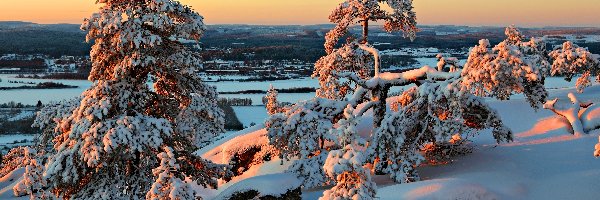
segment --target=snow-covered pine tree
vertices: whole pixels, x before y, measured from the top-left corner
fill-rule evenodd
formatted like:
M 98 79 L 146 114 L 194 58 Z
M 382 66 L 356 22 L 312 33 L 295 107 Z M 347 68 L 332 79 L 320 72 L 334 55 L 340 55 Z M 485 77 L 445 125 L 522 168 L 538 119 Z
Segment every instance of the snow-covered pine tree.
M 512 94 L 519 93 L 523 93 L 532 107 L 536 109 L 540 108 L 543 104 L 548 94 L 544 87 L 544 74 L 545 68 L 535 60 L 533 61 L 528 61 L 526 56 L 522 53 L 522 48 L 525 48 L 523 42 L 521 41 L 523 37 L 515 27 L 511 26 L 506 29 L 506 33 L 507 39 L 503 41 L 491 49 L 489 41 L 485 39 L 480 40 L 478 45 L 472 48 L 467 61 L 462 72 L 462 86 L 464 90 L 469 90 L 475 95 L 487 97 L 494 97 L 503 100 L 508 100 Z M 534 56 L 537 51 L 530 51 L 531 58 L 539 58 Z
M 327 53 L 332 53 L 339 40 L 349 32 L 349 28 L 355 24 L 359 24 L 363 27 L 362 39 L 361 43 L 368 43 L 369 25 L 369 21 L 384 21 L 384 29 L 389 32 L 398 31 L 403 31 L 405 36 L 414 39 L 416 35 L 416 15 L 413 9 L 412 0 L 347 0 L 339 4 L 340 5 L 329 15 L 329 20 L 337 26 L 328 32 L 326 36 L 325 48 Z M 381 6 L 382 3 L 387 5 L 391 8 L 391 12 Z
M 367 160 L 363 151 L 366 146 L 366 141 L 358 135 L 357 126 L 361 117 L 356 117 L 352 106 L 348 105 L 344 112 L 344 119 L 339 120 L 339 128 L 331 130 L 333 135 L 338 137 L 337 141 L 343 148 L 339 150 L 334 150 L 329 152 L 323 168 L 327 176 L 335 182 L 335 186 L 324 192 L 324 196 L 320 198 L 321 200 L 336 199 L 374 199 L 376 191 L 375 183 L 371 179 L 371 174 L 370 170 L 364 167 Z
M 597 76 L 597 81 L 600 82 L 600 62 L 597 57 L 592 54 L 586 49 L 579 46 L 568 41 L 548 54 L 553 60 L 551 71 L 551 75 L 560 75 L 565 77 L 565 80 L 570 81 L 575 75 L 579 74 L 583 75 L 576 80 L 576 89 L 581 93 L 586 87 L 591 86 L 591 81 L 589 80 L 591 76 Z
M 277 99 L 278 98 L 278 94 L 277 90 L 272 86 L 274 85 L 270 85 L 270 87 L 268 91 L 267 90 L 267 95 L 265 96 L 266 100 L 266 108 L 267 112 L 269 115 L 273 115 L 277 113 L 280 113 L 282 110 L 281 106 Z
M 368 110 L 373 109 L 374 117 L 374 129 L 369 141 L 367 162 L 374 164 L 375 170 L 391 174 L 397 182 L 409 182 L 419 179 L 416 169 L 423 158 L 420 152 L 425 144 L 450 141 L 450 136 L 470 136 L 483 129 L 492 128 L 492 133 L 498 142 L 512 141 L 512 133 L 503 123 L 496 111 L 488 106 L 483 99 L 474 95 L 489 96 L 504 100 L 516 93 L 523 93 L 533 107 L 537 108 L 545 102 L 547 93 L 543 85 L 545 76 L 549 73 L 549 63 L 544 41 L 535 38 L 523 43 L 524 37 L 515 26 L 506 29 L 507 39 L 491 49 L 488 40 L 482 40 L 471 52 L 467 66 L 463 69 L 454 73 L 444 72 L 426 67 L 402 73 L 381 73 L 379 67 L 380 63 L 379 52 L 370 45 L 353 42 L 334 50 L 316 64 L 314 76 L 318 76 L 322 87 L 318 96 L 332 99 L 321 106 L 312 105 L 324 100 L 319 98 L 294 105 L 295 111 L 270 118 L 278 122 L 267 127 L 275 132 L 302 126 L 303 120 L 286 121 L 290 115 L 309 111 L 336 110 L 338 112 L 323 112 L 317 117 L 313 117 L 310 123 L 315 124 L 319 121 L 336 124 L 343 114 L 339 111 L 342 105 L 350 105 L 360 110 L 356 112 L 358 116 L 364 115 Z M 387 113 L 387 93 L 392 86 L 405 86 L 415 84 L 415 88 L 410 90 L 401 97 L 397 112 Z M 371 78 L 361 74 L 369 64 L 366 59 L 357 59 L 356 54 L 361 57 L 372 56 L 372 64 L 375 76 Z M 355 84 L 352 98 L 346 100 L 346 96 L 352 88 L 347 86 L 342 93 L 339 87 Z M 287 143 L 275 142 L 279 148 L 288 148 Z M 350 83 L 336 84 L 338 80 L 347 79 Z M 336 151 L 344 147 L 340 145 L 339 149 L 331 148 L 327 150 Z M 294 154 L 300 158 L 299 163 L 307 159 Z M 320 149 L 312 145 L 313 152 Z M 356 64 L 354 68 L 343 68 L 351 65 Z
M 319 79 L 320 87 L 317 91 L 317 96 L 323 98 L 335 99 L 340 100 L 344 98 L 355 89 L 349 81 L 340 81 L 340 77 L 332 76 L 333 72 L 345 72 L 347 71 L 356 73 L 362 78 L 366 78 L 370 76 L 375 63 L 373 62 L 372 55 L 363 47 L 370 47 L 370 45 L 360 45 L 368 43 L 369 25 L 369 21 L 384 21 L 384 29 L 389 32 L 399 31 L 403 31 L 405 36 L 414 39 L 417 31 L 416 24 L 416 16 L 413 10 L 412 0 L 346 0 L 340 4 L 331 14 L 329 18 L 332 23 L 336 24 L 336 27 L 327 33 L 326 38 L 325 47 L 327 54 L 316 62 L 313 77 Z M 359 42 L 351 36 L 346 44 L 341 47 L 336 49 L 339 40 L 348 35 L 350 26 L 359 24 L 363 27 L 362 38 Z M 388 5 L 392 10 L 383 9 L 382 4 Z
M 88 31 L 87 40 L 95 42 L 91 52 L 92 68 L 89 79 L 94 84 L 82 94 L 81 100 L 71 113 L 56 122 L 54 145 L 55 152 L 49 155 L 45 173 L 48 183 L 48 189 L 61 198 L 86 199 L 114 199 L 156 197 L 153 184 L 174 183 L 176 187 L 165 187 L 172 192 L 185 191 L 179 197 L 191 198 L 194 192 L 187 189 L 189 183 L 179 181 L 188 178 L 205 187 L 217 187 L 216 179 L 227 174 L 224 166 L 216 165 L 193 154 L 206 140 L 223 131 L 223 115 L 216 102 L 216 89 L 201 82 L 195 70 L 201 63 L 199 54 L 188 49 L 181 41 L 198 41 L 204 32 L 203 17 L 188 7 L 173 0 L 126 1 L 122 0 L 99 0 L 100 10 L 84 22 L 82 29 Z M 155 80 L 152 88 L 148 87 L 149 76 Z M 170 168 L 168 173 L 164 173 L 166 167 Z
M 52 199 L 53 195 L 43 190 L 47 183 L 45 178 L 43 176 L 43 167 L 38 158 L 37 151 L 28 147 L 22 147 L 24 155 L 23 160 L 23 164 L 25 167 L 25 172 L 22 179 L 18 182 L 17 182 L 13 188 L 14 196 L 20 196 L 29 195 L 31 200 L 36 199 Z
M 267 128 L 270 144 L 275 146 L 279 151 L 281 160 L 289 160 L 295 158 L 300 158 L 294 161 L 287 171 L 295 173 L 300 175 L 304 182 L 304 187 L 311 187 L 320 186 L 330 181 L 326 176 L 322 167 L 327 157 L 328 150 L 333 137 L 330 132 L 335 121 L 339 120 L 339 116 L 343 113 L 346 103 L 325 99 L 314 99 L 307 101 L 301 102 L 291 106 L 284 113 L 280 113 L 273 115 L 267 120 L 265 124 Z

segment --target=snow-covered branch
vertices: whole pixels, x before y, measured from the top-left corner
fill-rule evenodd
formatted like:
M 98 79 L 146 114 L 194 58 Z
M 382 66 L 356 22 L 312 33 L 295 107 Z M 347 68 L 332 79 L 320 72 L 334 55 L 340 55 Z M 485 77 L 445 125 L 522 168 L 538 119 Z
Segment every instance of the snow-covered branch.
M 544 104 L 544 108 L 552 111 L 558 115 L 563 117 L 568 120 L 574 135 L 578 136 L 582 136 L 586 133 L 579 115 L 581 108 L 585 108 L 589 107 L 592 103 L 581 103 L 578 99 L 573 93 L 569 93 L 568 96 L 572 104 L 566 108 L 557 106 L 558 99 L 551 100 Z

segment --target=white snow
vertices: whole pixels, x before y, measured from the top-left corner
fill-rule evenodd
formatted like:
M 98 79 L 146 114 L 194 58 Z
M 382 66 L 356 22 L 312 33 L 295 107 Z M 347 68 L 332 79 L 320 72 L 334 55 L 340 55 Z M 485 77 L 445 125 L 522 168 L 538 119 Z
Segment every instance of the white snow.
M 374 177 L 378 187 L 377 194 L 378 199 L 527 199 L 596 199 L 600 195 L 600 191 L 595 183 L 600 175 L 600 160 L 595 158 L 592 153 L 595 145 L 598 141 L 599 130 L 595 130 L 586 135 L 579 137 L 574 136 L 569 133 L 567 122 L 548 110 L 540 110 L 536 113 L 523 98 L 514 98 L 509 101 L 486 100 L 498 111 L 506 125 L 514 131 L 515 141 L 510 143 L 497 145 L 493 137 L 484 133 L 474 138 L 465 138 L 473 141 L 475 148 L 474 153 L 456 158 L 452 164 L 437 166 L 424 166 L 419 169 L 423 181 L 406 184 L 394 184 L 387 175 Z M 279 165 L 280 160 L 273 160 L 257 166 L 247 172 L 249 176 L 238 177 L 237 181 L 261 174 L 282 173 L 287 167 Z M 585 93 L 577 95 L 583 101 L 592 101 L 598 104 L 600 99 L 596 94 L 600 90 L 600 86 L 596 85 L 587 89 Z M 593 105 L 582 114 L 582 119 L 592 122 L 600 121 L 600 111 Z M 574 92 L 575 88 L 549 90 L 551 98 L 561 98 L 566 102 L 568 93 Z M 318 199 L 327 188 L 303 190 L 303 199 Z M 256 135 L 265 132 L 254 127 L 255 132 L 244 131 L 239 134 L 256 141 Z M 230 183 L 221 185 L 220 191 L 235 185 Z M 221 149 L 223 145 L 214 149 Z M 217 161 L 220 157 L 213 157 Z M 370 119 L 366 117 L 363 122 Z M 556 82 L 561 85 L 565 83 Z
M 285 173 L 281 173 L 277 174 L 272 174 L 253 177 L 242 181 L 226 189 L 213 199 L 227 199 L 237 192 L 241 193 L 253 190 L 257 191 L 261 197 L 264 196 L 271 196 L 278 197 L 282 194 L 284 194 L 290 190 L 296 189 L 300 186 L 302 182 L 293 174 Z

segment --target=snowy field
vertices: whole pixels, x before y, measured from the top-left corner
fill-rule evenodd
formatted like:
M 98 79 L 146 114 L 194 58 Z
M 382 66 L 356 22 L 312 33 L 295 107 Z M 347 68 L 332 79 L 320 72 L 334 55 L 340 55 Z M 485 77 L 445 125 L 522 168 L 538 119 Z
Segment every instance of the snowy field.
M 20 84 L 8 83 L 8 81 L 15 81 L 32 82 L 36 83 L 52 81 L 70 85 L 78 86 L 78 88 L 62 89 L 15 90 L 0 91 L 0 103 L 6 103 L 12 101 L 19 102 L 24 104 L 35 105 L 39 99 L 44 103 L 51 101 L 58 101 L 75 97 L 80 95 L 83 91 L 91 86 L 91 82 L 83 80 L 52 80 L 30 79 L 20 79 L 14 78 L 14 75 L 0 74 L 0 79 L 4 80 L 0 83 L 0 87 L 14 87 L 24 85 Z M 301 78 L 303 79 L 283 80 L 268 82 L 236 82 L 232 81 L 224 82 L 208 82 L 208 84 L 216 86 L 218 91 L 223 92 L 234 92 L 248 90 L 267 90 L 271 84 L 278 89 L 287 89 L 297 87 L 310 87 L 319 88 L 318 80 L 309 78 Z M 310 99 L 315 96 L 315 93 L 296 93 L 290 94 L 286 93 L 282 93 L 278 95 L 279 101 L 294 103 L 298 101 Z M 573 87 L 574 82 L 569 83 L 558 77 L 550 77 L 546 79 L 546 87 L 550 89 Z M 224 94 L 219 97 L 238 98 L 248 98 L 252 99 L 254 105 L 262 105 L 262 98 L 265 94 Z M 418 58 L 421 66 L 425 65 L 434 66 L 438 62 L 433 58 Z M 398 87 L 395 91 L 399 91 Z
M 264 106 L 233 106 L 234 111 L 238 117 L 240 121 L 244 126 L 249 127 L 251 123 L 258 124 L 263 124 L 265 120 L 268 116 L 267 112 Z
M 36 83 L 47 82 L 51 81 L 61 83 L 68 85 L 78 86 L 78 88 L 62 89 L 48 89 L 26 90 L 14 90 L 0 91 L 0 103 L 4 103 L 12 101 L 31 105 L 35 105 L 39 99 L 44 103 L 51 101 L 58 101 L 72 98 L 78 96 L 85 90 L 91 86 L 91 82 L 84 80 L 58 80 L 36 79 L 28 79 L 14 78 L 15 75 L 0 74 L 0 80 L 1 78 L 0 87 L 16 87 L 28 84 L 18 83 L 9 83 L 9 81 L 21 81 L 25 83 L 31 82 Z M 271 84 L 279 89 L 287 89 L 297 87 L 318 87 L 318 80 L 307 78 L 301 78 L 303 79 L 283 80 L 264 82 L 238 82 L 234 81 L 218 82 L 207 82 L 207 84 L 215 86 L 219 92 L 234 92 L 248 90 L 267 90 Z M 307 99 L 314 97 L 314 93 L 304 93 L 300 94 L 280 94 L 280 100 L 287 102 L 294 102 Z M 222 97 L 252 98 L 254 105 L 261 105 L 264 94 L 228 94 L 219 96 Z
M 566 122 L 548 110 L 535 111 L 518 94 L 509 101 L 488 100 L 491 106 L 498 110 L 504 122 L 514 132 L 515 142 L 497 145 L 490 134 L 485 132 L 474 138 L 469 138 L 475 146 L 474 153 L 455 158 L 453 163 L 439 166 L 422 166 L 419 170 L 423 181 L 407 184 L 395 184 L 386 176 L 375 176 L 378 188 L 377 196 L 381 199 L 503 199 L 566 199 L 591 200 L 600 198 L 600 187 L 597 183 L 600 173 L 600 160 L 595 158 L 592 154 L 595 145 L 598 141 L 599 130 L 592 131 L 589 135 L 577 137 L 568 133 Z M 262 164 L 253 166 L 246 172 L 227 183 L 221 182 L 219 190 L 197 189 L 208 199 L 217 199 L 232 192 L 254 186 L 266 186 L 259 188 L 265 192 L 276 192 L 277 185 L 286 186 L 297 182 L 282 172 L 292 163 L 287 161 L 282 166 L 278 158 Z M 263 106 L 233 107 L 245 127 L 253 122 L 260 125 L 237 132 L 230 132 L 215 143 L 197 152 L 207 158 L 218 163 L 225 162 L 225 151 L 231 151 L 233 147 L 265 142 L 266 133 L 261 124 L 267 116 Z M 574 92 L 573 83 L 566 82 L 560 78 L 550 78 L 545 82 L 550 94 L 549 99 L 559 98 L 564 101 L 569 92 Z M 0 180 L 0 199 L 12 199 L 12 188 L 22 172 L 18 170 Z M 594 102 L 600 104 L 600 85 L 595 85 L 582 94 L 578 94 L 581 100 Z M 318 199 L 327 187 L 303 191 L 303 199 Z M 33 137 L 26 135 L 0 137 L 0 144 L 6 144 Z M 239 88 L 241 90 L 262 88 Z M 261 83 L 254 86 L 259 87 L 265 85 Z M 300 85 L 285 85 L 295 87 Z M 7 95 L 0 95 L 4 99 Z M 275 82 L 274 86 L 279 87 Z

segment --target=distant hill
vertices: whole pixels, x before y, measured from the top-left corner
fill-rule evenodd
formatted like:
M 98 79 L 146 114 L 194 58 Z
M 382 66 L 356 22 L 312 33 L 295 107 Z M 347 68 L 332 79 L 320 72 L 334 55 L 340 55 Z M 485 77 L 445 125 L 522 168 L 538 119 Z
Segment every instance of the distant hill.
M 84 42 L 85 40 L 85 33 L 79 29 L 79 25 L 69 24 L 38 24 L 27 22 L 9 21 L 7 22 L 0 22 L 0 50 L 0 54 L 18 53 L 19 54 L 45 54 L 57 57 L 64 55 L 88 55 L 91 45 Z
M 218 58 L 232 60 L 247 60 L 250 54 L 254 55 L 253 60 L 285 60 L 297 59 L 309 62 L 314 62 L 325 53 L 323 47 L 324 35 L 334 26 L 330 24 L 310 25 L 246 25 L 218 24 L 216 25 L 208 25 L 206 33 L 201 42 L 205 48 L 213 47 L 223 49 L 231 49 L 231 53 L 219 56 L 219 52 L 205 54 L 204 59 L 211 59 Z M 64 55 L 82 56 L 88 55 L 92 44 L 85 43 L 85 32 L 81 30 L 79 24 L 38 24 L 29 22 L 13 21 L 0 21 L 0 54 L 16 53 L 21 54 L 46 54 L 56 57 Z M 409 47 L 415 48 L 424 47 L 433 47 L 441 49 L 464 49 L 476 45 L 479 39 L 487 38 L 494 44 L 505 38 L 503 27 L 476 27 L 445 25 L 437 25 L 435 26 L 419 26 L 420 31 L 416 40 L 412 41 L 402 37 L 402 33 L 389 34 L 382 30 L 380 26 L 371 26 L 370 37 L 372 43 L 381 42 L 389 45 L 378 47 L 382 50 Z M 600 28 L 588 28 L 549 27 L 545 28 L 522 28 L 523 33 L 528 36 L 557 35 L 565 34 L 582 35 L 600 35 Z M 581 46 L 589 47 L 593 53 L 600 53 L 600 41 L 588 41 L 588 44 L 582 44 Z M 354 34 L 360 34 L 362 30 L 359 26 L 349 30 Z

